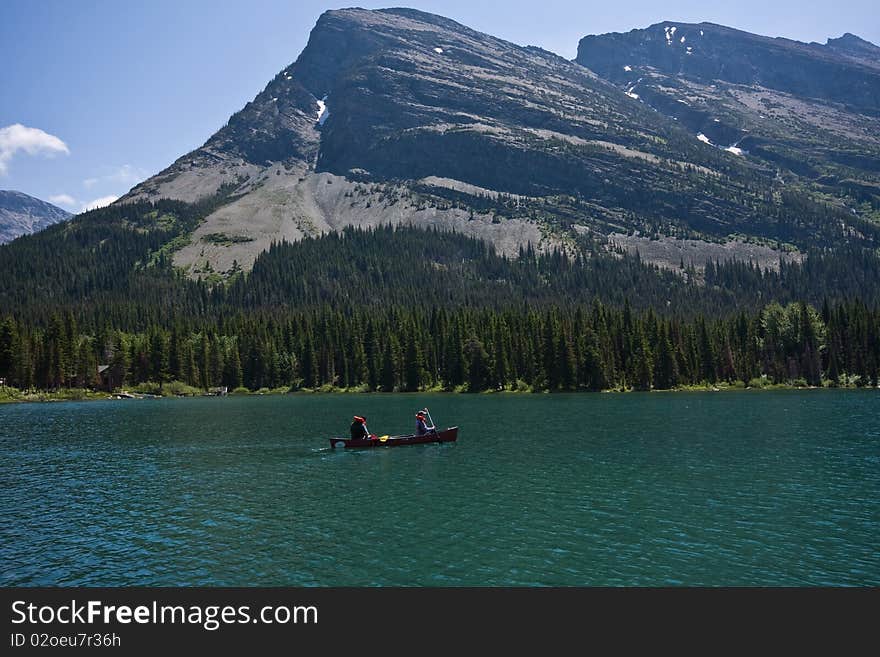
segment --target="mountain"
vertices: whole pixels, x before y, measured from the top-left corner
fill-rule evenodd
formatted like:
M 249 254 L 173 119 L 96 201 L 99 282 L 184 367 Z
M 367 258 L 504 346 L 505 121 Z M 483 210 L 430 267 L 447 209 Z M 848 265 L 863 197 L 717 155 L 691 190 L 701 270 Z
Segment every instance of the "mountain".
M 880 48 L 849 33 L 824 45 L 761 36 L 709 23 L 689 24 L 668 21 L 628 32 L 583 37 L 576 60 L 646 106 L 676 121 L 694 136 L 747 162 L 773 170 L 777 179 L 776 190 L 797 188 L 816 201 L 837 207 L 876 226 L 880 218 Z
M 739 380 L 876 386 L 880 372 L 880 203 L 878 196 L 875 47 L 849 34 L 820 46 L 759 37 L 716 26 L 663 24 L 645 31 L 584 39 L 577 62 L 476 32 L 450 20 L 416 11 L 348 9 L 322 14 L 303 52 L 205 143 L 116 202 L 0 247 L 0 270 L 14 285 L 0 286 L 0 375 L 21 389 L 92 385 L 99 364 L 108 364 L 109 385 L 226 387 L 376 390 L 463 389 L 571 390 L 657 387 Z
M 541 251 L 593 239 L 611 248 L 631 237 L 661 247 L 657 259 L 677 266 L 682 258 L 702 264 L 706 257 L 733 257 L 778 263 L 781 244 L 787 249 L 840 243 L 854 235 L 871 242 L 878 228 L 839 203 L 829 205 L 782 183 L 777 166 L 713 147 L 697 139 L 691 127 L 633 98 L 617 79 L 603 80 L 592 70 L 535 47 L 522 47 L 476 31 L 444 18 L 409 9 L 367 10 L 326 11 L 319 19 L 302 54 L 201 147 L 133 189 L 120 203 L 168 198 L 190 202 L 211 200 L 217 207 L 174 252 L 174 263 L 196 278 L 250 267 L 257 255 L 278 240 L 294 240 L 351 225 L 408 224 L 454 230 L 490 241 L 501 253 L 513 254 L 530 243 Z
M 850 33 L 846 33 L 842 36 L 835 39 L 828 39 L 825 47 L 839 54 L 850 58 L 864 65 L 874 68 L 880 68 L 880 47 L 857 36 Z
M 35 233 L 53 224 L 69 219 L 72 215 L 60 208 L 49 203 L 20 192 L 0 190 L 0 244 L 6 243 L 20 236 Z

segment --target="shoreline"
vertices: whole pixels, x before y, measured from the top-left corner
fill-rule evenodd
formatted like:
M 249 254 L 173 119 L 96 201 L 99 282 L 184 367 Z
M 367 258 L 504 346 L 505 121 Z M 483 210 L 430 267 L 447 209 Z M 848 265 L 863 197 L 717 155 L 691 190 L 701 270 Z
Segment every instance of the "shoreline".
M 880 390 L 880 387 L 847 385 L 829 386 L 801 386 L 789 384 L 769 384 L 765 386 L 749 386 L 722 384 L 697 386 L 691 385 L 668 389 L 634 390 L 611 389 L 598 391 L 580 390 L 569 391 L 489 390 L 472 393 L 462 390 L 427 390 L 412 392 L 393 391 L 389 392 L 334 388 L 330 389 L 264 390 L 230 393 L 223 395 L 207 393 L 172 394 L 155 394 L 132 391 L 101 392 L 85 389 L 64 389 L 56 391 L 24 392 L 10 387 L 0 387 L 0 405 L 64 402 L 130 400 L 134 401 L 174 399 L 190 399 L 206 397 L 233 398 L 277 396 L 380 395 L 488 395 L 492 396 L 553 395 L 620 395 L 636 393 L 668 394 L 701 393 L 838 390 L 863 391 Z

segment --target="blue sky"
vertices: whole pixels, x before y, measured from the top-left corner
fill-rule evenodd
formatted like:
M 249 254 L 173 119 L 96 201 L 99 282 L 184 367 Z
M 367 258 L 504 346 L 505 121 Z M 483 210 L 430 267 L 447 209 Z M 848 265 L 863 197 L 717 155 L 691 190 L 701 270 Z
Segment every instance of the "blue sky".
M 327 9 L 353 5 L 374 8 L 395 4 L 362 2 L 336 4 L 309 0 L 251 0 L 233 3 L 220 0 L 0 0 L 0 189 L 16 189 L 78 212 L 89 203 L 109 201 L 201 144 L 235 112 L 256 95 L 277 72 L 297 58 L 318 16 Z M 579 39 L 586 34 L 623 31 L 666 20 L 686 22 L 711 21 L 767 35 L 821 42 L 849 31 L 880 45 L 880 17 L 875 0 L 843 0 L 814 6 L 801 0 L 744 0 L 724 6 L 704 0 L 632 0 L 597 2 L 570 0 L 510 0 L 504 3 L 475 0 L 413 1 L 403 4 L 450 17 L 474 28 L 525 45 L 537 45 L 572 59 Z

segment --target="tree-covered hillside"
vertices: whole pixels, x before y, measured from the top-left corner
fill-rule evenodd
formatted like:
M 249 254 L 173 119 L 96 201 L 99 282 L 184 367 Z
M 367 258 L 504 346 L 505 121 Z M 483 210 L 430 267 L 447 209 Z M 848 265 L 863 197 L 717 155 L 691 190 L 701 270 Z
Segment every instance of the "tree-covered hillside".
M 742 312 L 723 319 L 660 317 L 651 310 L 635 314 L 628 305 L 616 309 L 596 302 L 589 306 L 497 309 L 378 306 L 351 313 L 326 306 L 308 311 L 221 316 L 205 327 L 180 321 L 167 328 L 149 324 L 140 332 L 122 332 L 104 324 L 93 329 L 78 326 L 72 315 L 53 316 L 46 328 L 36 328 L 9 317 L 0 322 L 0 378 L 19 388 L 93 387 L 98 384 L 97 365 L 107 364 L 104 383 L 115 388 L 150 382 L 158 387 L 175 380 L 205 390 L 213 386 L 290 389 L 332 387 L 358 390 L 413 391 L 428 389 L 572 391 L 614 389 L 667 389 L 684 385 L 725 383 L 756 386 L 778 383 L 877 386 L 880 363 L 880 313 L 856 302 L 823 307 L 821 314 L 805 304 L 770 305 L 757 312 Z
M 0 287 L 0 310 L 30 324 L 45 326 L 53 314 L 71 313 L 80 326 L 94 327 L 105 324 L 124 330 L 139 330 L 148 323 L 166 327 L 178 320 L 214 324 L 220 314 L 227 316 L 243 310 L 272 314 L 327 305 L 346 313 L 387 306 L 455 307 L 566 306 L 589 304 L 595 299 L 618 308 L 628 302 L 636 310 L 652 308 L 661 315 L 720 315 L 764 305 L 770 301 L 818 303 L 858 298 L 871 306 L 880 302 L 880 257 L 859 247 L 811 252 L 803 262 L 781 262 L 778 269 L 763 269 L 741 262 L 708 263 L 703 273 L 690 266 L 665 269 L 643 262 L 637 254 L 610 253 L 584 236 L 565 251 L 538 254 L 527 245 L 516 258 L 502 257 L 487 243 L 457 233 L 409 228 L 350 229 L 292 243 L 277 243 L 259 257 L 250 273 L 236 272 L 224 284 L 220 278 L 191 281 L 174 268 L 169 255 L 205 213 L 205 208 L 172 201 L 106 207 L 0 248 L 0 267 L 8 283 Z
M 636 255 L 608 254 L 586 239 L 565 251 L 539 255 L 527 247 L 515 258 L 500 257 L 489 244 L 459 234 L 406 228 L 352 229 L 294 243 L 278 243 L 258 258 L 251 273 L 238 272 L 225 283 L 194 282 L 173 269 L 167 252 L 198 221 L 199 209 L 175 201 L 107 208 L 0 249 L 0 269 L 9 275 L 0 292 L 0 377 L 21 388 L 50 388 L 97 385 L 97 365 L 109 365 L 104 382 L 114 387 L 180 381 L 203 389 L 214 385 L 287 388 L 331 386 L 375 390 L 415 390 L 428 388 L 578 390 L 614 388 L 664 388 L 713 381 L 797 381 L 815 384 L 825 381 L 876 383 L 880 327 L 880 260 L 872 252 L 856 249 L 812 253 L 801 263 L 781 263 L 778 270 L 761 270 L 749 263 L 709 263 L 703 273 L 689 266 L 670 271 L 646 264 Z

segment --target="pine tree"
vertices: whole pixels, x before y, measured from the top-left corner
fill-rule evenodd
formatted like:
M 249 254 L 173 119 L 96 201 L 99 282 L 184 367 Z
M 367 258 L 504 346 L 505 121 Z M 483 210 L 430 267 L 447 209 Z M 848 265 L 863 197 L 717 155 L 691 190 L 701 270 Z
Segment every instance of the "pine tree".
M 656 365 L 654 371 L 654 387 L 658 389 L 670 389 L 675 387 L 678 383 L 678 368 L 669 335 L 666 329 L 662 328 L 658 334 L 658 345 L 656 353 Z
M 448 338 L 447 343 L 444 349 L 444 362 L 441 369 L 441 374 L 447 387 L 451 389 L 457 386 L 464 384 L 467 374 L 467 366 L 463 349 L 460 323 L 454 322 L 452 329 L 448 334 Z
M 0 379 L 6 380 L 7 384 L 12 385 L 14 378 L 15 360 L 18 349 L 17 328 L 15 324 L 11 318 L 6 318 L 0 325 Z
M 490 366 L 489 357 L 481 341 L 474 334 L 467 341 L 464 347 L 464 354 L 468 364 L 468 390 L 471 392 L 479 392 L 487 389 L 491 371 Z
M 702 380 L 711 383 L 715 383 L 717 379 L 715 364 L 715 350 L 710 339 L 708 329 L 704 318 L 700 316 L 697 323 L 698 337 L 698 356 L 700 368 L 699 370 Z
M 200 384 L 200 375 L 196 359 L 196 355 L 192 340 L 188 340 L 184 346 L 184 350 L 182 354 L 183 372 L 184 380 L 189 386 L 198 387 Z
M 820 319 L 812 317 L 806 305 L 802 303 L 800 309 L 800 341 L 803 346 L 801 361 L 801 370 L 808 384 L 814 386 L 821 386 L 821 366 L 819 337 L 817 333 L 816 324 Z
M 230 346 L 229 353 L 227 360 L 227 367 L 226 384 L 233 390 L 243 386 L 243 374 L 241 361 L 237 345 L 234 341 Z
M 210 358 L 209 359 L 209 384 L 212 386 L 220 385 L 223 380 L 223 375 L 225 367 L 224 358 L 224 351 L 216 335 L 212 334 L 210 338 L 209 347 Z M 292 381 L 292 373 L 288 380 Z
M 109 364 L 109 380 L 111 389 L 123 387 L 129 374 L 130 360 L 128 347 L 123 333 L 116 333 L 113 339 L 111 348 L 112 352 Z
M 196 360 L 199 373 L 199 385 L 203 390 L 207 390 L 210 386 L 210 367 L 211 363 L 209 342 L 206 334 L 203 331 L 200 336 L 196 353 Z
M 45 335 L 46 356 L 46 387 L 55 389 L 65 386 L 67 382 L 66 374 L 68 370 L 67 356 L 70 350 L 68 343 L 67 333 L 60 317 L 56 313 L 52 318 L 48 329 Z
M 150 338 L 150 345 L 149 362 L 150 364 L 148 378 L 153 381 L 161 385 L 168 380 L 168 344 L 164 331 L 156 330 Z
M 509 368 L 506 349 L 505 347 L 506 343 L 503 319 L 497 319 L 494 326 L 493 349 L 493 356 L 492 360 L 493 364 L 492 383 L 494 387 L 501 389 L 507 384 L 509 375 Z
M 171 334 L 168 347 L 169 351 L 168 362 L 168 371 L 170 380 L 183 380 L 183 372 L 181 355 L 183 351 L 181 341 L 182 339 L 176 327 L 175 327 Z
M 633 387 L 637 390 L 650 390 L 653 382 L 653 365 L 651 351 L 646 336 L 639 325 L 634 336 L 634 345 L 635 349 L 634 358 Z
M 387 392 L 392 392 L 397 389 L 399 381 L 397 352 L 398 350 L 396 337 L 392 336 L 386 342 L 382 357 L 380 384 L 382 391 Z
M 88 337 L 83 337 L 80 342 L 77 355 L 76 366 L 76 386 L 83 388 L 91 388 L 95 386 L 97 375 L 97 363 L 91 341 Z
M 317 364 L 317 356 L 316 356 L 311 335 L 307 333 L 304 341 L 300 363 L 300 374 L 303 380 L 303 386 L 307 388 L 313 388 L 317 386 L 318 379 Z
M 558 373 L 559 387 L 563 390 L 570 391 L 576 389 L 577 377 L 577 361 L 573 345 L 571 339 L 564 331 L 560 331 L 556 348 L 556 361 L 555 369 Z
M 414 334 L 414 329 L 411 329 L 407 336 L 407 343 L 404 360 L 405 362 L 404 367 L 405 391 L 414 392 L 421 389 L 424 377 L 424 367 L 422 353 Z

